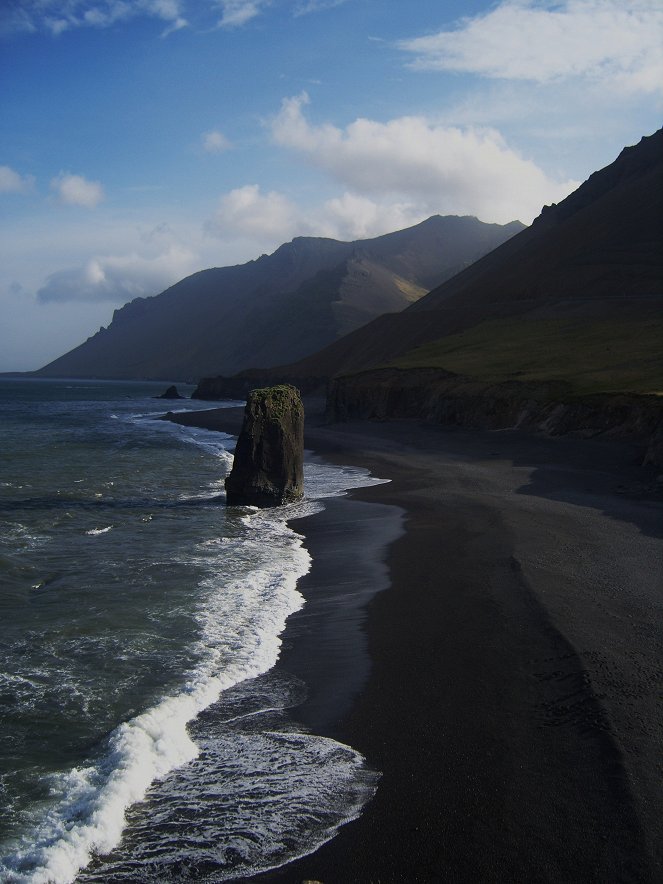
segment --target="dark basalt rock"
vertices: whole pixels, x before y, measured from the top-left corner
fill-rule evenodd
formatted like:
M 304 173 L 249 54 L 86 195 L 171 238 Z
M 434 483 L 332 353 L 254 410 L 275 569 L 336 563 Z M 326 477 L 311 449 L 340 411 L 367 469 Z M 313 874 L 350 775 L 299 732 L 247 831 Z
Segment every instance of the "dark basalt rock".
M 165 399 L 183 399 L 186 398 L 179 393 L 175 385 L 171 385 L 165 392 L 156 398 Z
M 551 436 L 568 435 L 584 438 L 600 437 L 629 440 L 641 447 L 643 464 L 663 466 L 663 398 L 657 395 L 614 393 L 575 395 L 561 382 L 547 381 L 526 383 L 513 381 L 492 384 L 439 369 L 410 369 L 384 368 L 338 377 L 332 380 L 327 401 L 327 416 L 330 421 L 414 419 L 432 423 L 492 430 L 517 429 L 528 432 L 541 432 Z
M 236 447 L 233 467 L 225 482 L 228 505 L 249 505 L 263 507 L 277 506 L 300 499 L 303 495 L 303 452 L 304 410 L 299 391 L 288 384 L 253 390 L 248 395 L 243 424 Z
M 202 378 L 191 395 L 191 399 L 197 399 L 211 401 L 218 401 L 232 399 L 246 399 L 250 391 L 260 386 L 293 385 L 304 395 L 319 391 L 325 391 L 328 380 L 326 376 L 308 376 L 292 375 L 278 369 L 251 369 L 231 377 L 221 376 Z
M 257 379 L 239 376 L 230 377 L 219 376 L 200 379 L 190 398 L 211 401 L 229 399 L 246 399 L 250 391 L 263 382 Z M 268 381 L 269 384 L 275 381 Z

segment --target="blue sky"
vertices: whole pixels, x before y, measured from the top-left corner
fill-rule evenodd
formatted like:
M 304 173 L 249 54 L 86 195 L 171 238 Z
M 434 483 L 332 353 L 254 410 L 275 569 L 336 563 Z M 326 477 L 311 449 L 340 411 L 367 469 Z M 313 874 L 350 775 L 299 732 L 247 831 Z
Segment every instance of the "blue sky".
M 68 350 L 110 321 L 114 308 L 139 295 L 152 295 L 195 270 L 247 261 L 300 234 L 350 239 L 378 235 L 439 214 L 472 214 L 488 222 L 531 221 L 543 205 L 563 198 L 593 171 L 612 161 L 621 149 L 660 127 L 663 84 L 663 0 L 481 0 L 57 0 L 4 0 L 0 13 L 0 370 L 32 370 Z

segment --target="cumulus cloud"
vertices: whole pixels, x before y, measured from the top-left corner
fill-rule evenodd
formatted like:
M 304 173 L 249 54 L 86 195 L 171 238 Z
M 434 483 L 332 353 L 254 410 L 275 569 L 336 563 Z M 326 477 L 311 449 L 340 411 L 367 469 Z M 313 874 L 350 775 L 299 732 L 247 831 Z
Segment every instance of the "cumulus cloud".
M 413 203 L 393 201 L 388 199 L 376 200 L 347 191 L 340 196 L 325 201 L 317 214 L 317 225 L 323 235 L 345 240 L 350 240 L 373 237 L 414 225 L 426 219 L 430 213 L 424 208 Z
M 202 135 L 202 145 L 204 150 L 209 153 L 220 153 L 230 148 L 230 142 L 224 134 L 217 130 L 213 130 Z
M 109 322 L 114 308 L 137 296 L 152 296 L 201 268 L 234 264 L 253 259 L 260 253 L 255 240 L 233 241 L 204 235 L 198 212 L 187 218 L 177 218 L 147 209 L 123 214 L 115 208 L 107 213 L 102 207 L 95 213 L 93 225 L 82 212 L 64 212 L 54 225 L 52 210 L 23 219 L 0 218 L 0 240 L 4 249 L 0 266 L 0 301 L 4 321 L 0 329 L 0 359 L 2 370 L 34 369 L 76 346 L 93 331 Z
M 258 239 L 269 239 L 280 236 L 284 239 L 289 238 L 301 223 L 297 206 L 281 193 L 274 191 L 263 194 L 257 184 L 250 184 L 233 190 L 221 197 L 215 217 L 207 224 L 208 232 L 217 235 L 228 235 L 234 237 L 254 237 Z
M 163 32 L 164 36 L 188 24 L 181 11 L 181 0 L 8 0 L 0 13 L 0 32 L 6 33 L 48 31 L 57 36 L 68 30 L 87 27 L 104 28 L 139 17 L 147 17 L 166 22 L 168 26 Z
M 537 215 L 544 203 L 557 202 L 577 187 L 578 182 L 569 180 L 562 182 L 552 180 L 533 162 L 524 158 L 506 144 L 499 132 L 494 129 L 464 128 L 437 125 L 423 116 L 400 117 L 385 123 L 359 118 L 342 130 L 332 124 L 311 125 L 302 111 L 310 99 L 304 94 L 283 100 L 280 112 L 272 122 L 271 131 L 276 143 L 304 154 L 310 163 L 322 169 L 359 195 L 381 200 L 391 194 L 429 214 L 473 214 L 486 221 L 503 223 L 517 218 L 527 223 Z
M 33 176 L 29 175 L 23 176 L 8 166 L 2 165 L 0 168 L 0 193 L 27 193 L 33 189 L 35 180 Z
M 87 180 L 83 176 L 62 172 L 51 181 L 51 189 L 56 192 L 60 202 L 64 204 L 81 206 L 87 208 L 95 208 L 104 198 L 104 191 L 100 182 Z
M 147 257 L 136 252 L 119 256 L 98 256 L 91 258 L 82 266 L 65 269 L 49 274 L 43 286 L 36 292 L 39 302 L 102 301 L 122 304 L 136 297 L 155 294 L 197 269 L 196 257 L 190 250 L 172 245 L 167 251 L 152 257 Z
M 398 45 L 414 56 L 413 67 L 423 69 L 473 73 L 484 77 L 544 83 L 582 77 L 632 92 L 655 92 L 663 90 L 663 7 L 660 0 L 640 0 L 628 3 L 623 0 L 563 0 L 554 4 L 545 0 L 504 0 L 486 13 L 462 19 L 455 29 L 403 41 Z
M 348 191 L 313 206 L 302 207 L 284 193 L 273 191 L 263 194 L 259 186 L 252 184 L 231 191 L 220 198 L 217 213 L 207 224 L 207 233 L 220 238 L 227 244 L 234 242 L 254 243 L 254 254 L 272 249 L 295 236 L 310 236 L 329 237 L 347 241 L 376 236 L 419 223 L 431 214 L 427 207 L 413 202 L 401 201 L 387 197 L 375 199 Z

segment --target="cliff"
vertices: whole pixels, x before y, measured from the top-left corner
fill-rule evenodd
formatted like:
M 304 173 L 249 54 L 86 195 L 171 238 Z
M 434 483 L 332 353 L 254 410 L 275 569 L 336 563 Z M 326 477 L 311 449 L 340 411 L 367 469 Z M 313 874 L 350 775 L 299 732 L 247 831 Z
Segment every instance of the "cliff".
M 258 386 L 293 385 L 304 395 L 316 392 L 322 393 L 326 390 L 328 379 L 324 377 L 305 377 L 297 378 L 287 375 L 282 376 L 268 371 L 255 370 L 228 377 L 222 376 L 201 379 L 191 395 L 191 399 L 212 401 L 245 399 L 249 392 Z
M 566 385 L 558 382 L 522 383 L 516 381 L 488 384 L 439 369 L 403 369 L 389 368 L 336 378 L 331 382 L 327 405 L 327 417 L 334 422 L 355 419 L 381 420 L 411 418 L 437 423 L 494 430 L 511 428 L 543 432 L 552 435 L 573 434 L 583 437 L 601 436 L 629 440 L 640 446 L 642 462 L 663 467 L 663 398 L 655 395 L 610 394 L 573 395 Z
M 236 446 L 233 467 L 225 482 L 228 505 L 277 506 L 303 497 L 303 454 L 304 410 L 299 392 L 291 386 L 282 385 L 269 388 L 252 390 L 248 396 L 242 428 Z

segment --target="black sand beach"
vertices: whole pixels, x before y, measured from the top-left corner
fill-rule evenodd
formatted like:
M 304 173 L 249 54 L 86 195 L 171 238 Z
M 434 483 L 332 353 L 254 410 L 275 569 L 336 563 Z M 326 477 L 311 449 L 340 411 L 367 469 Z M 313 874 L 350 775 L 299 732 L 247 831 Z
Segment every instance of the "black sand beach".
M 391 483 L 353 492 L 352 498 L 335 500 L 325 513 L 292 524 L 306 536 L 314 566 L 300 586 L 310 604 L 311 628 L 307 645 L 306 606 L 287 631 L 280 666 L 306 679 L 310 697 L 294 714 L 303 724 L 355 746 L 383 775 L 376 797 L 363 814 L 313 855 L 252 880 L 334 884 L 384 882 L 658 882 L 663 880 L 661 745 L 663 664 L 663 516 L 653 474 L 637 466 L 634 450 L 607 442 L 536 438 L 512 432 L 488 433 L 457 431 L 408 422 L 319 426 L 309 423 L 306 445 L 333 462 L 366 467 Z M 356 596 L 345 617 L 331 619 L 327 646 L 318 639 L 327 618 L 314 599 L 333 598 L 333 587 Z M 172 416 L 178 421 L 237 432 L 242 409 Z M 374 596 L 362 614 L 373 581 L 386 590 Z M 405 532 L 397 536 L 402 516 Z

